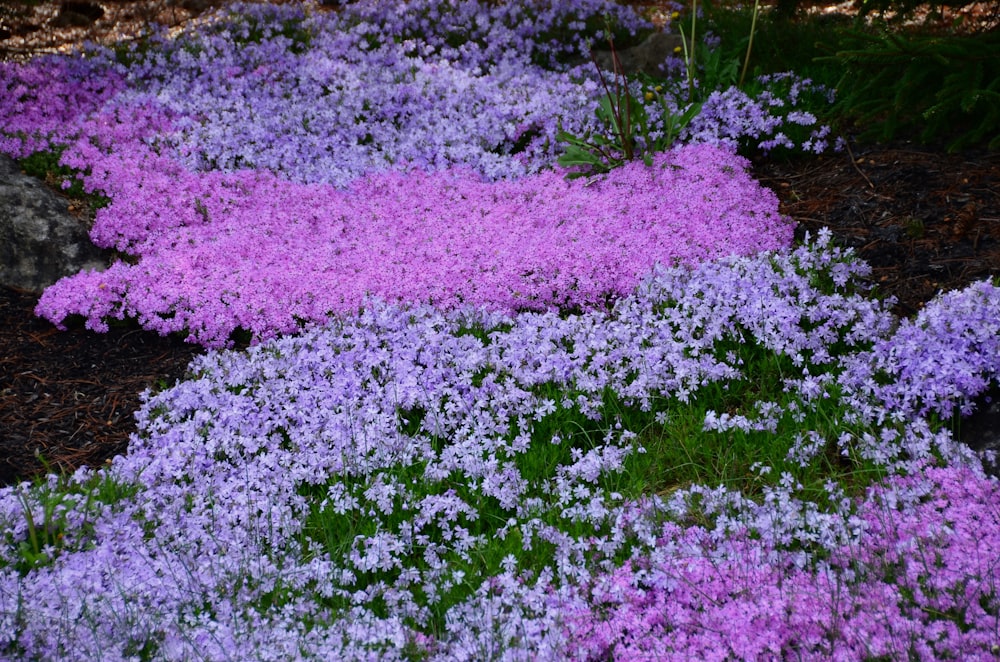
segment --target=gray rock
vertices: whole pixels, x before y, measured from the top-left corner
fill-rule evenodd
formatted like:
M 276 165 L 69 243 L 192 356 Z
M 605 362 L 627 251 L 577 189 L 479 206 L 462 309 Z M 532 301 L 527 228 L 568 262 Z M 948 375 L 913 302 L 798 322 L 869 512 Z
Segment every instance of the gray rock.
M 61 278 L 86 269 L 105 269 L 109 263 L 109 255 L 92 244 L 82 223 L 69 212 L 67 201 L 36 178 L 23 174 L 15 161 L 0 154 L 0 285 L 38 293 Z
M 682 39 L 679 35 L 660 32 L 654 32 L 641 43 L 629 48 L 618 50 L 618 56 L 625 74 L 632 77 L 637 73 L 642 73 L 655 78 L 665 78 L 665 72 L 662 68 L 668 58 L 675 55 L 674 50 L 682 45 Z M 606 71 L 614 71 L 612 53 L 608 50 L 595 50 L 594 55 L 598 65 Z

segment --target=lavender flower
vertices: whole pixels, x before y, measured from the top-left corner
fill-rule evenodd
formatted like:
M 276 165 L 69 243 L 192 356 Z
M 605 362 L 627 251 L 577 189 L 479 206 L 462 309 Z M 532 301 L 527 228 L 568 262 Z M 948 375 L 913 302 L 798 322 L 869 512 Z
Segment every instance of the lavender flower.
M 555 121 L 586 123 L 596 86 L 560 62 L 583 45 L 556 38 L 603 10 L 614 11 L 623 30 L 642 26 L 630 11 L 601 1 L 488 4 L 353 2 L 337 13 L 313 16 L 297 7 L 246 6 L 176 40 L 161 34 L 149 54 L 94 52 L 79 60 L 44 60 L 0 69 L 0 88 L 12 93 L 0 149 L 19 155 L 56 148 L 89 188 L 113 200 L 94 225 L 93 239 L 138 259 L 64 281 L 47 292 L 39 309 L 54 320 L 80 312 L 94 329 L 125 315 L 163 332 L 186 329 L 193 340 L 222 346 L 237 327 L 252 332 L 258 344 L 243 352 L 210 351 L 190 364 L 188 378 L 145 400 L 128 453 L 104 468 L 0 491 L 0 657 L 40 659 L 426 659 L 981 658 L 996 654 L 1000 493 L 975 456 L 932 419 L 970 411 L 973 400 L 999 381 L 1000 289 L 988 281 L 934 300 L 916 319 L 900 322 L 861 291 L 867 268 L 824 233 L 794 249 L 773 197 L 745 175 L 745 160 L 709 144 L 688 146 L 586 184 L 547 170 Z M 693 412 L 703 435 L 787 438 L 786 463 L 753 467 L 756 492 L 699 483 L 658 494 L 643 485 L 650 430 L 669 431 L 677 414 Z M 789 126 L 813 127 L 815 118 L 797 109 L 799 81 L 782 78 L 790 86 L 782 122 L 770 112 L 786 99 L 715 94 L 689 132 L 692 142 L 735 143 L 750 135 L 778 144 Z M 780 392 L 724 408 L 705 394 L 757 378 L 747 368 L 761 354 L 780 368 Z M 797 469 L 838 459 L 882 473 L 881 481 L 803 485 Z

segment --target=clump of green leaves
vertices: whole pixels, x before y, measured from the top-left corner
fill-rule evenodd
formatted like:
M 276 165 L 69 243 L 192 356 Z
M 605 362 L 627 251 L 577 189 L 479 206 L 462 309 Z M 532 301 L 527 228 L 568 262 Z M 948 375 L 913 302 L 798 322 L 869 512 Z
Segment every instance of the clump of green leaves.
M 610 22 L 606 29 L 613 63 L 613 84 L 609 85 L 606 74 L 594 60 L 604 94 L 600 97 L 596 113 L 600 129 L 579 136 L 562 130 L 557 135 L 557 140 L 564 145 L 564 151 L 557 161 L 560 165 L 572 169 L 567 178 L 600 175 L 639 157 L 650 166 L 653 154 L 669 149 L 688 125 L 700 112 L 704 101 L 713 91 L 743 85 L 748 69 L 760 4 L 754 3 L 751 23 L 743 57 L 732 57 L 729 52 L 697 42 L 697 0 L 693 0 L 690 14 L 691 20 L 689 31 L 681 28 L 682 44 L 681 49 L 685 67 L 684 90 L 678 90 L 676 85 L 642 76 L 632 83 L 625 74 L 618 55 Z M 652 118 L 643 102 L 657 102 L 660 108 L 656 116 Z M 638 99 L 633 92 L 634 87 L 640 88 Z
M 859 31 L 852 33 L 852 39 L 834 56 L 847 69 L 838 86 L 838 99 L 835 110 L 863 128 L 862 138 L 887 140 L 902 135 L 913 135 L 925 142 L 945 141 L 950 152 L 972 146 L 985 145 L 991 149 L 1000 148 L 1000 33 L 939 36 L 885 32 L 873 34 Z
M 673 106 L 670 97 L 663 93 L 663 87 L 646 78 L 642 94 L 646 102 L 656 100 L 662 105 L 665 130 L 654 133 L 651 128 L 649 113 L 643 103 L 633 94 L 612 40 L 611 50 L 614 67 L 613 82 L 609 84 L 606 75 L 598 65 L 597 71 L 604 90 L 595 113 L 603 131 L 589 132 L 579 136 L 563 130 L 557 134 L 557 140 L 564 144 L 564 151 L 557 162 L 564 167 L 575 168 L 566 177 L 570 179 L 606 173 L 640 156 L 647 165 L 652 165 L 652 154 L 664 151 L 672 145 L 681 131 L 699 111 L 701 105 L 691 104 L 679 111 Z
M 65 189 L 66 193 L 73 197 L 82 197 L 84 193 L 81 182 L 73 177 L 74 173 L 71 169 L 60 164 L 61 157 L 64 147 L 58 147 L 52 150 L 36 152 L 20 160 L 19 164 L 23 172 L 31 176 L 50 182 L 59 180 L 71 182 L 69 188 Z

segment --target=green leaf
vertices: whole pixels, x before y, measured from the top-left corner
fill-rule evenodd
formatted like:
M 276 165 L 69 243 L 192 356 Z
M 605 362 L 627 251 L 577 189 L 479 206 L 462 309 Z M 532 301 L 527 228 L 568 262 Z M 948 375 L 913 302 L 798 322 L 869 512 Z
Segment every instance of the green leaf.
M 586 165 L 596 167 L 604 165 L 602 159 L 598 156 L 586 150 L 573 146 L 569 146 L 562 155 L 558 157 L 557 162 L 564 167 L 570 167 Z

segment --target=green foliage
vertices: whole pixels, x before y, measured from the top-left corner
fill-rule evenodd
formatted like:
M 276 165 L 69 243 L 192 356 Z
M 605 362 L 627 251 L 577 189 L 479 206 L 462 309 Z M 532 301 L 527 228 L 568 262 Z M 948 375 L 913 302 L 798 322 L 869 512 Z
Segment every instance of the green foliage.
M 708 49 L 703 47 L 695 50 L 693 60 L 693 70 L 697 72 L 698 87 L 689 89 L 688 100 L 692 102 L 703 101 L 713 91 L 726 89 L 739 83 L 740 61 L 738 57 L 730 54 L 719 48 Z
M 587 133 L 580 137 L 560 129 L 556 139 L 565 144 L 565 150 L 557 162 L 565 167 L 578 169 L 567 175 L 569 179 L 604 173 L 629 161 L 635 156 L 636 146 L 635 130 L 643 125 L 648 119 L 644 109 L 631 93 L 613 42 L 609 41 L 615 70 L 613 91 L 608 85 L 605 74 L 595 62 L 595 66 L 605 92 L 595 112 L 600 124 L 608 130 L 607 135 L 599 133 Z
M 98 193 L 88 193 L 84 190 L 82 181 L 77 176 L 80 172 L 61 164 L 61 157 L 66 146 L 57 146 L 51 150 L 36 152 L 22 159 L 17 162 L 24 173 L 38 178 L 52 185 L 61 187 L 63 182 L 69 182 L 69 187 L 62 189 L 63 193 L 71 198 L 83 200 L 89 205 L 91 213 L 110 204 L 110 199 Z
M 60 165 L 61 156 L 64 149 L 60 147 L 50 151 L 36 152 L 20 160 L 19 165 L 26 174 L 45 180 L 57 176 L 69 177 L 73 172 L 68 168 Z M 70 193 L 82 193 L 79 183 L 74 181 Z
M 748 83 L 759 75 L 792 71 L 817 83 L 834 87 L 843 72 L 838 62 L 823 61 L 819 59 L 835 52 L 842 34 L 848 30 L 851 23 L 849 17 L 826 16 L 804 17 L 791 21 L 782 19 L 771 12 L 760 12 L 755 25 L 753 6 L 721 4 L 713 2 L 704 2 L 706 31 L 719 38 L 719 45 L 711 51 L 723 62 L 743 61 L 747 69 L 744 79 Z M 753 34 L 752 52 L 746 57 Z
M 595 64 L 604 92 L 595 111 L 600 127 L 599 132 L 589 132 L 579 136 L 560 129 L 556 139 L 564 145 L 564 153 L 557 159 L 560 166 L 574 169 L 567 175 L 567 179 L 603 174 L 632 160 L 641 157 L 647 165 L 651 165 L 653 153 L 666 151 L 675 141 L 680 133 L 700 111 L 701 103 L 691 103 L 678 108 L 670 95 L 664 93 L 664 87 L 648 77 L 640 80 L 643 98 L 646 102 L 657 101 L 662 109 L 662 130 L 656 130 L 643 103 L 633 94 L 630 82 L 623 72 L 614 41 L 609 40 L 614 68 L 613 83 L 609 85 L 605 73 Z
M 692 103 L 677 111 L 671 104 L 669 97 L 663 94 L 662 86 L 646 83 L 644 96 L 647 101 L 657 100 L 663 109 L 664 131 L 654 134 L 650 125 L 650 118 L 646 109 L 624 85 L 614 92 L 607 92 L 601 99 L 595 112 L 602 126 L 609 130 L 605 133 L 590 133 L 579 136 L 561 130 L 557 135 L 557 139 L 564 144 L 564 152 L 558 159 L 559 164 L 568 168 L 576 168 L 567 175 L 568 179 L 603 174 L 640 156 L 647 165 L 651 165 L 653 153 L 666 151 L 676 140 L 680 132 L 697 114 L 701 107 L 701 103 Z
M 690 31 L 686 33 L 681 29 L 684 60 L 686 64 L 686 91 L 664 90 L 666 84 L 642 75 L 635 81 L 630 81 L 624 72 L 617 52 L 613 26 L 608 22 L 606 28 L 614 69 L 612 86 L 595 60 L 595 65 L 604 92 L 595 111 L 600 129 L 579 136 L 560 129 L 557 139 L 565 148 L 558 160 L 559 165 L 572 169 L 567 179 L 603 174 L 630 161 L 641 157 L 647 166 L 652 164 L 652 155 L 670 148 L 684 129 L 700 112 L 704 101 L 712 92 L 742 83 L 747 70 L 758 12 L 755 4 L 746 40 L 741 45 L 745 52 L 741 58 L 719 48 L 709 48 L 698 43 L 695 18 L 698 14 L 697 1 L 692 4 Z M 658 102 L 661 111 L 651 118 L 644 102 Z M 641 100 L 632 92 L 637 86 Z
M 932 36 L 887 32 L 874 34 L 852 32 L 850 42 L 834 56 L 847 69 L 838 87 L 839 98 L 834 109 L 863 128 L 861 138 L 888 140 L 901 135 L 913 135 L 925 142 L 945 141 L 950 152 L 983 144 L 991 149 L 1000 148 L 1000 32 L 975 35 Z
M 994 149 L 1000 146 L 1000 36 L 997 32 L 969 35 L 927 35 L 914 28 L 906 31 L 858 27 L 846 16 L 800 16 L 790 19 L 771 13 L 761 15 L 756 27 L 750 69 L 755 75 L 791 71 L 837 90 L 837 103 L 826 112 L 808 108 L 827 122 L 860 130 L 861 139 L 886 140 L 906 136 L 929 142 L 943 142 L 952 151 L 974 146 L 987 146 Z M 741 57 L 746 48 L 752 22 L 752 10 L 711 3 L 705 5 L 707 28 L 721 40 L 717 49 L 723 61 Z M 878 7 L 868 2 L 868 10 Z

